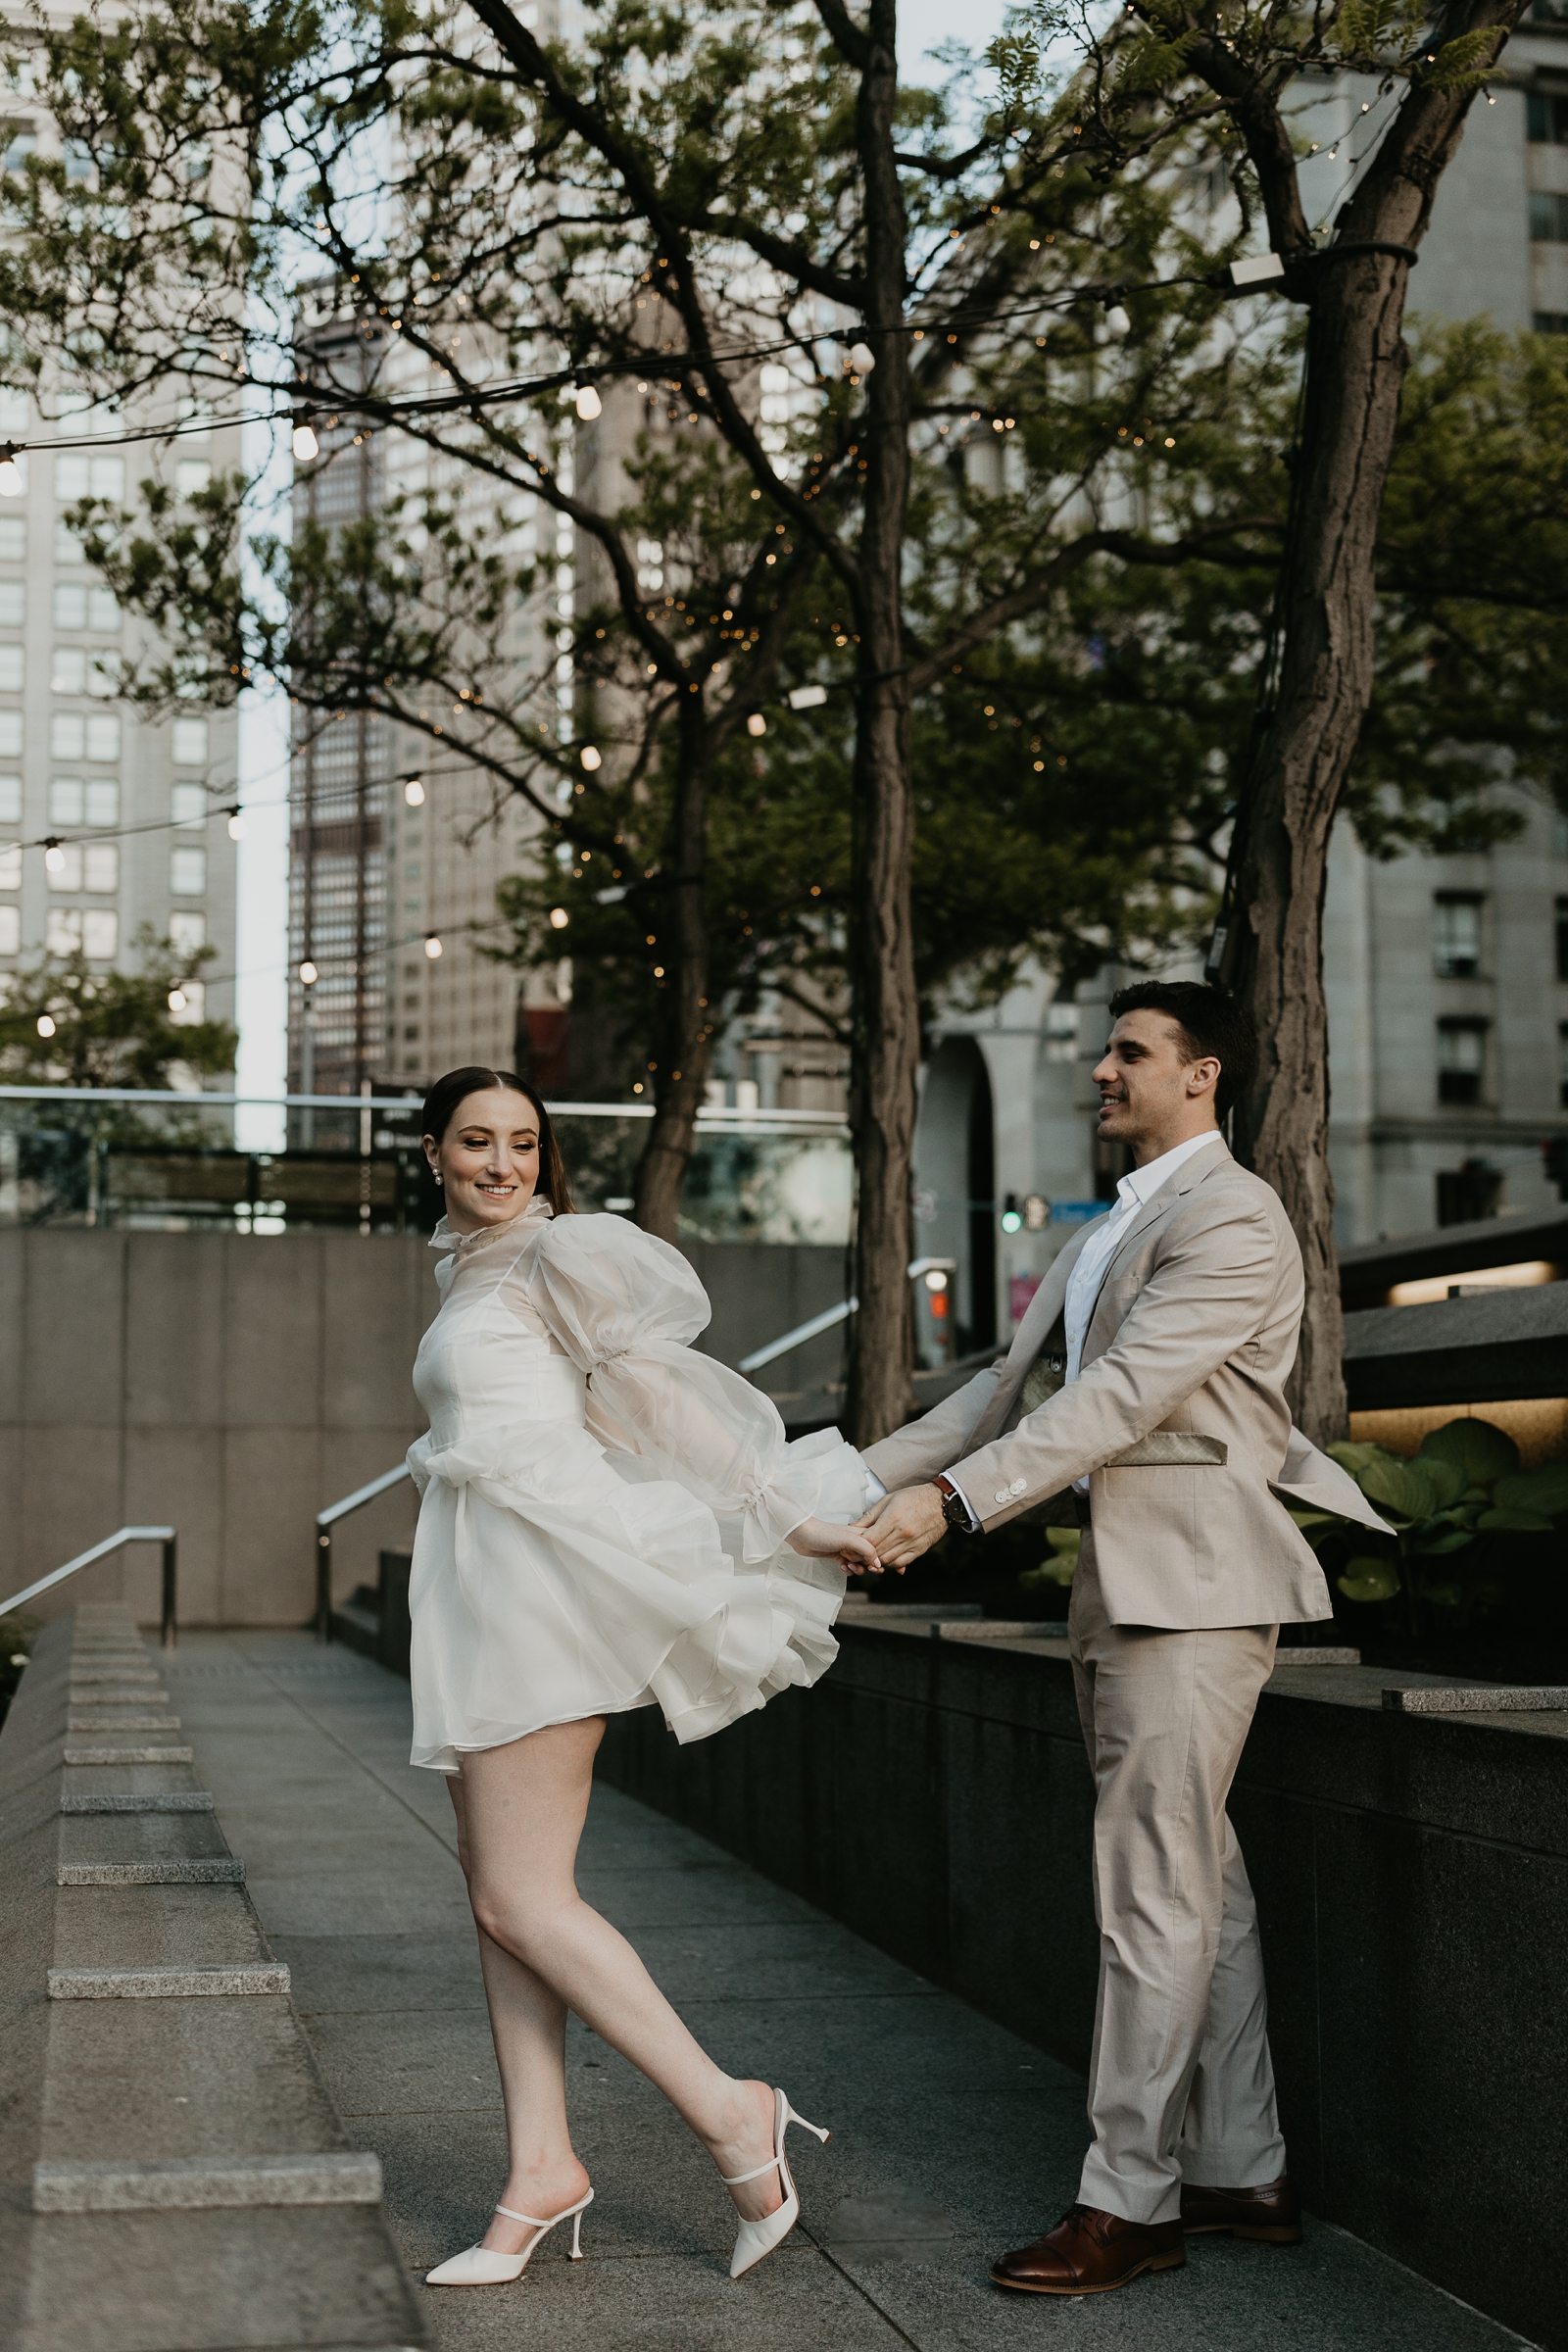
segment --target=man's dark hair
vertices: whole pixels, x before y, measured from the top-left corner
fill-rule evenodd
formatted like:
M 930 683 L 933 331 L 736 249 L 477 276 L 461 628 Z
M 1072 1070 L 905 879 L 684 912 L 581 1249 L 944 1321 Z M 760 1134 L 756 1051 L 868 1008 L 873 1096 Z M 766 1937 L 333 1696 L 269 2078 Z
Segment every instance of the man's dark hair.
M 1182 1055 L 1193 1060 L 1213 1055 L 1221 1065 L 1215 1093 L 1216 1117 L 1223 1123 L 1239 1096 L 1250 1086 L 1257 1064 L 1257 1037 L 1250 1016 L 1226 990 L 1206 983 L 1146 981 L 1121 989 L 1110 998 L 1109 1010 L 1113 1019 L 1138 1008 L 1163 1013 L 1177 1025 Z

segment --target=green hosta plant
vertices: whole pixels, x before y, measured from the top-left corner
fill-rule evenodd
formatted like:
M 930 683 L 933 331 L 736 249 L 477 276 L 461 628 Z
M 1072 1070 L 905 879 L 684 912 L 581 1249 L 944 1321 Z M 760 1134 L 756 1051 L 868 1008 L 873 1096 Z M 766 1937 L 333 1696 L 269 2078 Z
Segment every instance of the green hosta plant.
M 1393 1540 L 1368 1536 L 1336 1513 L 1292 1513 L 1313 1546 L 1350 1535 L 1359 1546 L 1336 1576 L 1338 1591 L 1356 1602 L 1388 1601 L 1403 1592 L 1411 1634 L 1420 1633 L 1424 1612 L 1431 1608 L 1463 1612 L 1501 1596 L 1501 1589 L 1486 1572 L 1493 1547 L 1479 1539 L 1500 1533 L 1549 1533 L 1568 1510 L 1568 1462 L 1520 1469 L 1518 1448 L 1505 1432 L 1483 1420 L 1463 1417 L 1427 1433 L 1415 1456 L 1407 1459 L 1374 1443 L 1344 1443 L 1328 1449 L 1396 1531 Z
M 1048 1583 L 1071 1588 L 1076 1570 L 1082 1534 L 1078 1529 L 1053 1528 L 1046 1533 L 1050 1548 L 1045 1559 L 1036 1567 L 1021 1572 L 1017 1581 L 1022 1589 L 1031 1590 Z

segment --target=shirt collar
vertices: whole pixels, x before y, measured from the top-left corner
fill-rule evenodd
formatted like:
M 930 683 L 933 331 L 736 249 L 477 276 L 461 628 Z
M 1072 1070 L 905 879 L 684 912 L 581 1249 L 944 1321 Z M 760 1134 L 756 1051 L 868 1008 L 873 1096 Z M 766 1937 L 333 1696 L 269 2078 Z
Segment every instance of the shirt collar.
M 1145 1203 L 1153 1197 L 1186 1160 L 1200 1151 L 1222 1140 L 1217 1129 L 1211 1129 L 1200 1135 L 1188 1139 L 1152 1161 L 1123 1177 L 1118 1184 L 1118 1200 L 1124 1207 Z

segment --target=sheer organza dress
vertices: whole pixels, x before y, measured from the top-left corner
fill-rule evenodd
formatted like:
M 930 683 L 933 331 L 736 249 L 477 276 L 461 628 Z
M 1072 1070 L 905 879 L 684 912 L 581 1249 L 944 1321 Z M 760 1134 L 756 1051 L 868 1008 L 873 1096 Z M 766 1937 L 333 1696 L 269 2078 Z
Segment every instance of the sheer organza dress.
M 710 1320 L 708 1296 L 677 1250 L 612 1214 L 553 1214 L 537 1200 L 517 1220 L 460 1238 L 443 1225 L 433 1238 L 443 1301 L 417 1351 L 414 1385 L 432 1426 L 407 1456 L 421 1498 L 411 1584 L 414 1763 L 453 1773 L 463 1753 L 505 1743 L 546 1726 L 656 1704 L 682 1743 L 711 1735 L 791 1685 L 812 1685 L 832 1662 L 845 1575 L 836 1561 L 803 1558 L 787 1548 L 787 1534 L 811 1515 L 845 1524 L 864 1508 L 866 1479 L 858 1454 L 832 1431 L 788 1444 L 775 1406 L 742 1378 L 689 1346 Z

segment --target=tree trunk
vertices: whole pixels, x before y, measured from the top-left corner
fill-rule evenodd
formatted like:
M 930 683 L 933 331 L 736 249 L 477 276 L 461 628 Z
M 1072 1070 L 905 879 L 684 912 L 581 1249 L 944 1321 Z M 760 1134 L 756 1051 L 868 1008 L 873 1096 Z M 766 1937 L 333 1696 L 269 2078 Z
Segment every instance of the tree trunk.
M 912 1409 L 912 1334 L 907 1276 L 911 1230 L 910 1183 L 919 1057 L 919 1031 L 910 895 L 912 818 L 902 612 L 903 564 L 909 469 L 910 396 L 903 314 L 906 285 L 906 219 L 895 150 L 896 0 L 872 0 L 868 28 L 872 53 L 860 76 L 857 132 L 866 193 L 866 338 L 876 363 L 867 384 L 866 469 L 858 610 L 860 636 L 855 769 L 857 851 L 854 901 L 855 1066 L 852 1108 L 858 1167 L 857 1280 L 858 1310 L 852 1327 L 846 1422 L 854 1443 L 868 1445 L 906 1417 Z
M 660 1018 L 656 1026 L 655 1114 L 634 1179 L 634 1219 L 644 1230 L 676 1244 L 679 1210 L 711 1054 L 708 938 L 705 882 L 710 751 L 705 698 L 701 692 L 686 697 L 680 713 L 675 783 L 668 854 L 673 875 L 666 913 L 660 917 L 658 948 L 664 951 Z

